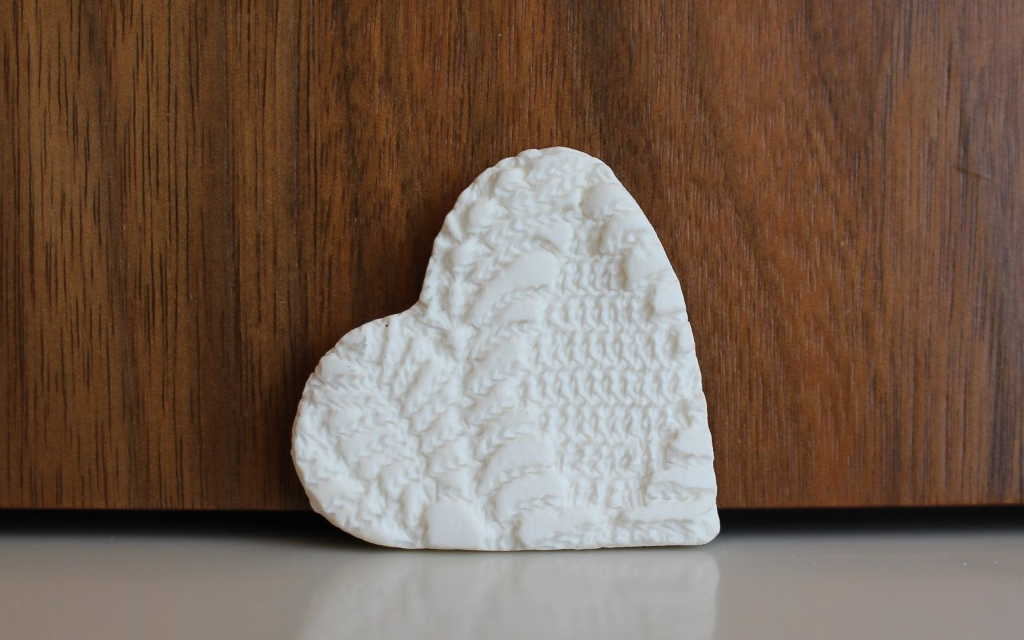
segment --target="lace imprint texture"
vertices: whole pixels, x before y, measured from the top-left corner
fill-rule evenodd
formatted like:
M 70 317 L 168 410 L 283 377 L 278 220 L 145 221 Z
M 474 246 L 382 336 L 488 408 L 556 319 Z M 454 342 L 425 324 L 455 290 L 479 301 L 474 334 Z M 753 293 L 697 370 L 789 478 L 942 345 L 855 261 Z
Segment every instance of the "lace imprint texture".
M 435 242 L 419 303 L 405 312 L 369 323 L 348 333 L 322 359 L 305 388 L 294 425 L 293 460 L 314 508 L 345 531 L 374 543 L 399 547 L 510 550 L 697 544 L 711 540 L 719 531 L 712 447 L 694 342 L 679 282 L 649 221 L 606 164 L 577 150 L 556 148 L 526 151 L 485 171 L 461 194 Z

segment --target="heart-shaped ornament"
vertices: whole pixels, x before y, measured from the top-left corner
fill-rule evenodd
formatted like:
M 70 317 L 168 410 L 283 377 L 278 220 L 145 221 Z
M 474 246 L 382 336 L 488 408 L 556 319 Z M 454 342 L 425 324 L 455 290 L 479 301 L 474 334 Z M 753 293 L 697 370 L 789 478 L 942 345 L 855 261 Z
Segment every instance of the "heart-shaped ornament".
M 407 311 L 363 325 L 347 334 L 324 356 L 305 388 L 293 429 L 293 459 L 313 508 L 345 531 L 374 543 L 395 547 L 500 550 L 703 544 L 719 531 L 712 446 L 694 342 L 680 286 L 659 240 L 639 206 L 603 162 L 570 148 L 525 151 L 483 172 L 460 196 L 435 242 L 419 302 Z

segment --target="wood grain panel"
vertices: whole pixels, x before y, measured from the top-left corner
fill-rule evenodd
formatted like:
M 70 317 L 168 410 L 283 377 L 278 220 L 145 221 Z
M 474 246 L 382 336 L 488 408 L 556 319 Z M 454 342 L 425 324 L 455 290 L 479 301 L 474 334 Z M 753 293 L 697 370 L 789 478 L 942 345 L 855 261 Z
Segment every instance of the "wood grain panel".
M 682 281 L 698 343 L 717 454 L 722 507 L 1024 503 L 1024 59 L 1024 2 L 658 2 L 612 3 L 519 1 L 481 4 L 263 1 L 94 3 L 18 0 L 0 20 L 0 356 L 0 507 L 223 508 L 306 508 L 288 458 L 290 422 L 305 378 L 321 354 L 347 330 L 415 302 L 434 237 L 459 192 L 486 166 L 529 147 L 571 145 L 606 160 L 648 213 Z

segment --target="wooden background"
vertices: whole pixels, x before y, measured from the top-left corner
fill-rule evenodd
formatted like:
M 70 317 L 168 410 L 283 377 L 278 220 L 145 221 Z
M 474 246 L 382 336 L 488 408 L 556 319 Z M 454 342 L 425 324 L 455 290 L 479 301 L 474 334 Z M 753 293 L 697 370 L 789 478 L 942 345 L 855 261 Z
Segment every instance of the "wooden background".
M 483 169 L 526 148 L 568 144 L 606 160 L 636 197 L 662 237 L 686 294 L 706 384 L 723 507 L 1023 503 L 1024 483 L 1024 3 L 968 0 L 805 2 L 542 2 L 447 3 L 97 2 L 16 0 L 0 14 L 0 507 L 307 508 L 289 460 L 290 425 L 302 385 L 321 354 L 353 327 L 414 303 L 436 234 L 459 192 Z

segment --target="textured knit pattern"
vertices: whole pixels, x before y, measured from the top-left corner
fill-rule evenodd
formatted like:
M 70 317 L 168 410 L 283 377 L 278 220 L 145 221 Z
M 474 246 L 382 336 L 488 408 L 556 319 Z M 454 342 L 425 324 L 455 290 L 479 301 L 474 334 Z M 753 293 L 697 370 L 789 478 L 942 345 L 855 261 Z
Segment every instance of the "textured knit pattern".
M 374 543 L 407 548 L 546 549 L 705 543 L 719 532 L 712 448 L 693 337 L 678 281 L 650 223 L 607 166 L 592 157 L 569 149 L 530 150 L 488 169 L 460 196 L 435 242 L 420 301 L 409 311 L 369 323 L 349 333 L 324 357 L 307 384 L 294 426 L 293 458 L 313 507 L 341 528 Z

